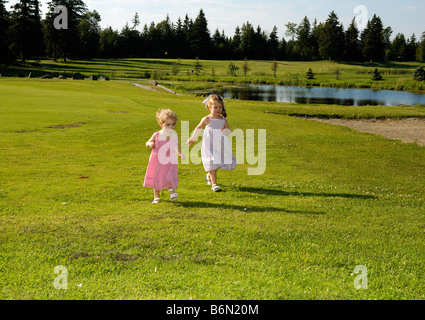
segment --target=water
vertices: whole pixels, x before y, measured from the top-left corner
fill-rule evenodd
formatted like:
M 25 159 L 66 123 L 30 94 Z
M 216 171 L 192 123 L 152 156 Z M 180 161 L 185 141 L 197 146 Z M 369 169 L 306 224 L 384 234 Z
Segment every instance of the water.
M 425 104 L 425 95 L 404 91 L 381 90 L 363 89 L 349 89 L 337 88 L 315 87 L 282 86 L 264 85 L 245 85 L 240 87 L 231 87 L 223 88 L 218 92 L 226 99 L 252 100 L 284 102 L 304 104 L 319 104 L 342 105 L 358 106 L 373 105 L 392 106 Z

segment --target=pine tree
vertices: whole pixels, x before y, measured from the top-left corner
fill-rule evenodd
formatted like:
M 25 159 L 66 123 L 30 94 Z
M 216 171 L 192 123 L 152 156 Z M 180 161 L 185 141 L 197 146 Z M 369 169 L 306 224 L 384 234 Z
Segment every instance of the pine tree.
M 232 39 L 231 44 L 231 45 L 233 49 L 233 55 L 236 59 L 240 59 L 242 55 L 241 52 L 241 44 L 242 40 L 241 35 L 241 31 L 238 25 L 235 30 L 235 33 Z
M 211 47 L 211 39 L 210 34 L 208 28 L 208 24 L 204 13 L 202 9 L 201 9 L 197 17 L 194 22 L 190 32 L 191 38 L 191 42 L 190 43 L 192 54 L 197 55 L 195 56 L 200 56 L 205 59 L 210 57 Z
M 295 53 L 303 60 L 308 60 L 312 59 L 313 53 L 313 47 L 311 39 L 311 25 L 306 15 L 298 26 L 297 31 L 298 37 L 294 49 Z
M 85 4 L 82 0 L 52 0 L 48 5 L 49 10 L 44 21 L 44 36 L 47 48 L 47 52 L 54 57 L 55 61 L 59 57 L 63 58 L 66 63 L 67 58 L 77 58 L 80 54 L 79 49 L 81 46 L 81 42 L 79 29 L 79 25 L 83 15 L 87 12 L 87 8 Z M 53 11 L 59 6 L 63 6 L 67 8 L 67 24 L 68 22 L 67 29 L 55 29 L 54 22 L 59 14 Z
M 135 30 L 140 24 L 140 19 L 138 13 L 139 12 L 135 12 L 135 14 L 133 18 L 132 19 L 132 29 Z
M 251 23 L 247 22 L 242 25 L 241 32 L 241 42 L 240 46 L 241 52 L 245 57 L 249 57 L 250 58 L 254 56 L 255 49 L 255 45 L 254 41 L 255 37 L 255 32 L 253 27 Z
M 306 74 L 306 78 L 309 80 L 310 79 L 314 79 L 314 72 L 313 74 L 311 67 Z
M 9 14 L 5 6 L 6 1 L 2 0 L 0 0 L 0 63 L 9 60 L 10 56 L 7 43 L 8 39 L 9 18 Z
M 362 47 L 363 47 L 362 52 L 365 59 L 372 61 L 381 61 L 384 59 L 385 51 L 385 45 L 383 32 L 384 30 L 382 22 L 380 18 L 375 14 L 369 22 L 368 20 L 367 26 L 362 33 L 361 37 Z
M 423 32 L 421 37 L 421 41 L 418 43 L 418 47 L 417 48 L 415 57 L 417 61 L 424 61 L 425 59 L 425 32 Z
M 344 38 L 344 31 L 343 27 L 339 21 L 337 16 L 333 10 L 329 15 L 323 27 L 323 31 L 321 34 L 319 41 L 319 50 L 320 56 L 324 59 L 332 59 L 336 60 L 341 58 L 343 54 Z
M 359 36 L 360 33 L 357 27 L 356 22 L 354 17 L 351 23 L 345 33 L 344 55 L 348 61 L 360 61 L 361 59 L 361 52 Z
M 115 58 L 119 57 L 118 48 L 118 41 L 119 35 L 118 31 L 114 31 L 111 27 L 104 28 L 106 29 L 101 30 L 99 40 L 99 53 L 100 57 L 105 58 Z
M 403 61 L 405 59 L 406 53 L 406 48 L 407 44 L 405 38 L 403 34 L 399 33 L 394 39 L 391 44 L 390 51 L 389 60 Z
M 424 71 L 423 67 L 419 67 L 415 70 L 414 75 L 414 80 L 421 81 L 425 80 L 425 69 Z
M 269 58 L 274 59 L 275 59 L 278 57 L 279 47 L 279 41 L 278 34 L 277 36 L 278 31 L 276 26 L 274 26 L 272 31 L 269 36 L 268 45 Z
M 40 5 L 38 0 L 21 0 L 12 7 L 13 9 L 10 20 L 10 47 L 13 54 L 23 61 L 30 59 L 40 59 L 43 52 L 43 44 L 41 20 L 40 9 Z
M 415 34 L 411 34 L 413 35 L 407 40 L 406 47 L 406 53 L 405 57 L 406 61 L 414 61 L 415 59 L 416 52 L 419 46 L 419 42 L 416 39 L 416 38 Z
M 381 74 L 378 70 L 378 68 L 375 68 L 373 72 L 372 80 L 377 81 L 382 80 L 383 78 Z
M 101 20 L 100 14 L 95 10 L 94 11 L 85 13 L 82 18 L 79 24 L 79 28 L 81 43 L 81 56 L 87 58 L 94 58 L 98 56 L 99 50 L 100 33 L 101 29 L 99 24 Z

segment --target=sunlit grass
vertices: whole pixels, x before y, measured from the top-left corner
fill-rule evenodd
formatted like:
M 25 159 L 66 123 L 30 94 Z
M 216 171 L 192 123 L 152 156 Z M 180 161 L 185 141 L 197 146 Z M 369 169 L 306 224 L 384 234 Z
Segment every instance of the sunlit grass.
M 172 81 L 176 89 L 185 90 L 187 85 L 181 86 L 181 81 L 192 82 L 191 87 L 193 88 L 193 82 L 197 82 L 198 88 L 202 89 L 206 86 L 213 86 L 222 83 L 243 83 L 334 87 L 351 88 L 365 88 L 399 90 L 425 91 L 425 83 L 413 80 L 413 73 L 418 66 L 425 66 L 424 62 L 401 62 L 367 63 L 324 61 L 278 61 L 278 66 L 275 78 L 272 68 L 273 61 L 248 60 L 249 71 L 245 75 L 243 69 L 243 61 L 217 60 L 198 60 L 201 66 L 197 75 L 194 59 L 101 59 L 61 62 L 62 61 L 43 60 L 36 66 L 26 65 L 0 66 L 0 74 L 8 76 L 16 76 L 20 73 L 25 77 L 31 72 L 32 76 L 39 77 L 46 74 L 56 77 L 61 74 L 70 77 L 77 71 L 88 77 L 92 75 L 105 75 L 114 79 L 145 79 L 154 78 L 158 80 Z M 372 81 L 372 73 L 376 67 L 383 76 L 383 81 Z M 232 62 L 239 68 L 235 76 L 229 75 L 229 65 Z M 304 75 L 311 68 L 315 75 L 314 79 L 308 81 Z M 176 63 L 180 64 L 177 71 L 173 72 L 173 67 Z
M 223 193 L 213 193 L 205 183 L 203 165 L 179 165 L 179 200 L 172 204 L 164 191 L 160 205 L 152 205 L 153 191 L 141 186 L 150 154 L 143 144 L 158 128 L 155 119 L 156 109 L 169 107 L 179 115 L 180 121 L 189 121 L 191 131 L 206 113 L 200 98 L 141 90 L 125 82 L 106 82 L 0 78 L 0 298 L 6 299 L 425 299 L 424 275 L 425 247 L 425 191 L 425 149 L 415 144 L 407 144 L 337 126 L 309 121 L 287 115 L 293 112 L 360 118 L 371 116 L 403 117 L 423 114 L 421 108 L 333 107 L 229 100 L 226 105 L 231 129 L 267 129 L 267 169 L 263 175 L 249 176 L 246 169 L 256 166 L 240 162 L 236 170 L 217 174 Z M 68 290 L 59 290 L 54 288 L 54 267 L 64 265 L 68 271 Z M 368 269 L 368 289 L 354 289 L 355 269 L 360 264 Z

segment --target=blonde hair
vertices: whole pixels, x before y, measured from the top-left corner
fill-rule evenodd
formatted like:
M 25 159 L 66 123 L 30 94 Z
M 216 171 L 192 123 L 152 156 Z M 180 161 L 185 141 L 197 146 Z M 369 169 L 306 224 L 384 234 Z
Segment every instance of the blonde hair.
M 216 94 L 210 94 L 207 99 L 207 103 L 206 103 L 209 110 L 216 102 L 217 102 L 221 104 L 222 106 L 222 110 L 221 115 L 225 118 L 227 118 L 227 111 L 226 111 L 223 99 L 220 95 Z
M 156 114 L 156 119 L 159 125 L 162 126 L 166 121 L 166 119 L 171 119 L 177 122 L 178 120 L 176 113 L 169 109 L 159 109 Z

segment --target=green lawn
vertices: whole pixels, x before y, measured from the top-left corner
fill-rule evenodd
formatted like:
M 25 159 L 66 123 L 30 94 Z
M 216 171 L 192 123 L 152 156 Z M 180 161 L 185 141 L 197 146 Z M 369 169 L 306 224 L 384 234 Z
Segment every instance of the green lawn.
M 105 59 L 83 60 L 64 62 L 48 60 L 41 60 L 37 66 L 25 65 L 18 65 L 10 66 L 0 65 L 0 73 L 4 76 L 16 76 L 20 73 L 25 77 L 31 72 L 32 76 L 39 77 L 47 74 L 57 77 L 61 74 L 71 77 L 74 72 L 79 72 L 88 77 L 92 75 L 106 75 L 114 79 L 144 79 L 153 78 L 164 81 L 178 91 L 224 85 L 230 83 L 240 83 L 315 86 L 337 87 L 348 88 L 352 87 L 397 90 L 425 91 L 425 82 L 413 81 L 413 74 L 416 68 L 420 66 L 425 67 L 425 62 L 401 62 L 367 63 L 326 61 L 278 61 L 278 66 L 275 78 L 272 69 L 272 61 L 254 60 L 248 60 L 249 71 L 244 75 L 242 61 L 217 60 L 199 60 L 201 67 L 197 76 L 194 67 L 196 61 L 192 59 L 150 59 L 125 58 L 121 59 Z M 379 69 L 383 77 L 383 81 L 371 81 L 374 68 Z M 228 68 L 231 61 L 239 68 L 236 76 L 229 75 Z M 307 80 L 305 76 L 310 67 L 315 75 L 314 80 Z M 173 67 L 176 63 L 180 63 L 178 69 L 173 73 Z
M 88 81 L 0 78 L 0 299 L 425 299 L 425 148 L 341 127 L 288 116 L 297 113 L 349 117 L 399 117 L 424 114 L 423 108 L 332 107 L 229 100 L 226 105 L 231 129 L 267 129 L 267 169 L 263 175 L 247 176 L 248 164 L 239 164 L 235 171 L 219 172 L 218 177 L 223 193 L 213 193 L 205 183 L 203 165 L 187 164 L 179 166 L 179 200 L 172 204 L 164 191 L 160 205 L 152 205 L 153 191 L 142 186 L 150 152 L 144 144 L 159 127 L 155 121 L 155 110 L 169 107 L 177 113 L 181 121 L 189 121 L 191 131 L 206 113 L 200 98 L 187 95 L 179 96 L 139 89 L 124 81 Z M 68 269 L 68 289 L 57 290 L 54 286 L 56 265 Z M 354 269 L 360 265 L 367 268 L 368 289 L 356 289 Z

